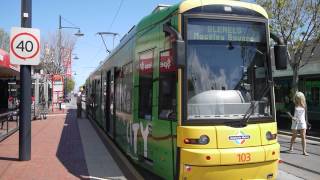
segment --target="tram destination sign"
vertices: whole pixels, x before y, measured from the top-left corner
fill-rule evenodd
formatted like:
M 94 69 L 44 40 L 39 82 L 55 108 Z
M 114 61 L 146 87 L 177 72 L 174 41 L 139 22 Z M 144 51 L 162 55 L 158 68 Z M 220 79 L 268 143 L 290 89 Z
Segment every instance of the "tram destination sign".
M 40 31 L 39 29 L 31 28 L 26 28 L 14 27 L 11 29 L 10 44 L 10 61 L 12 64 L 25 65 L 38 65 L 40 62 Z
M 265 38 L 264 27 L 262 24 L 247 23 L 225 22 L 214 22 L 210 21 L 202 22 L 204 21 L 196 22 L 195 21 L 188 24 L 188 40 L 204 40 L 223 41 L 227 41 L 250 42 L 263 42 Z

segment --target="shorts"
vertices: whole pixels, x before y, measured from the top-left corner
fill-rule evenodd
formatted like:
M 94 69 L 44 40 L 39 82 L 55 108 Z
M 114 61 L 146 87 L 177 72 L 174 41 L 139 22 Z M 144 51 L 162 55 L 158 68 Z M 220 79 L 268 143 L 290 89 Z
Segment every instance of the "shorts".
M 306 123 L 297 123 L 296 121 L 292 121 L 292 124 L 291 129 L 294 130 L 307 129 L 307 127 Z

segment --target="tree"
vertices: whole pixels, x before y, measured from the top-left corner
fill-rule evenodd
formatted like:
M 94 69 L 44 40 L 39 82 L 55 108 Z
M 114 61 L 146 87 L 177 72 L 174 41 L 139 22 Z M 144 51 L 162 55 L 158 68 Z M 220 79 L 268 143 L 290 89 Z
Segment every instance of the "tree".
M 67 81 L 67 93 L 69 93 L 74 90 L 75 82 L 72 78 L 68 78 Z
M 62 61 L 68 57 L 66 56 L 70 56 L 70 54 L 63 53 L 63 49 L 68 49 L 71 53 L 75 46 L 76 39 L 73 35 L 65 33 L 62 34 L 61 39 L 61 46 L 59 44 L 59 38 L 58 33 L 54 33 L 56 34 L 49 34 L 47 39 L 43 40 L 42 43 L 42 49 L 40 57 L 41 61 L 40 65 L 43 70 L 44 70 L 46 74 L 62 74 L 64 73 L 64 69 L 63 62 L 59 61 L 59 52 L 60 52 L 58 47 L 61 47 L 61 60 Z
M 10 38 L 9 34 L 6 32 L 1 28 L 0 29 L 0 48 L 5 50 L 5 51 L 9 52 L 9 48 Z
M 294 94 L 298 89 L 299 75 L 299 71 L 301 67 L 305 66 L 310 60 L 314 54 L 315 49 L 319 46 L 320 38 L 320 0 L 258 0 L 257 3 L 263 6 L 267 11 L 269 15 L 270 19 L 271 31 L 279 35 L 284 41 L 288 45 L 289 57 L 289 63 L 291 67 L 293 72 L 292 85 L 292 90 Z

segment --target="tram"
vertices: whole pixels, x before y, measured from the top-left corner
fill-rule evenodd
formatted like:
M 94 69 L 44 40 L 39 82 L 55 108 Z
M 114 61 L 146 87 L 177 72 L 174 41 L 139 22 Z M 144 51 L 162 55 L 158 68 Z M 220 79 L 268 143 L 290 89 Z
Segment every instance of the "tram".
M 275 116 L 275 102 L 271 66 L 271 51 L 273 51 L 277 70 L 286 68 L 286 47 L 278 37 L 269 33 L 268 16 L 262 7 L 247 2 L 222 0 L 186 0 L 172 6 L 159 6 L 149 15 L 145 17 L 124 36 L 117 47 L 93 73 L 86 80 L 86 95 L 88 103 L 88 116 L 98 124 L 133 162 L 151 172 L 165 179 L 275 179 L 277 175 L 280 147 L 277 141 L 277 130 Z M 270 44 L 271 36 L 276 43 L 272 49 Z

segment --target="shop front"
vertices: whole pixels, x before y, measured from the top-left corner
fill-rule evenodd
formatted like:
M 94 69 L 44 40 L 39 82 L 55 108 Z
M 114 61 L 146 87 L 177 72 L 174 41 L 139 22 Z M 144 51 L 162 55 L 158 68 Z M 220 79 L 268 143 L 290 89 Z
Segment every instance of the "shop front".
M 18 115 L 19 99 L 19 79 L 20 79 L 19 75 L 20 67 L 15 65 L 10 64 L 10 58 L 8 53 L 0 48 L 0 141 L 18 129 L 18 119 L 19 113 Z

